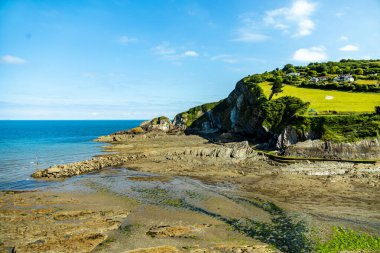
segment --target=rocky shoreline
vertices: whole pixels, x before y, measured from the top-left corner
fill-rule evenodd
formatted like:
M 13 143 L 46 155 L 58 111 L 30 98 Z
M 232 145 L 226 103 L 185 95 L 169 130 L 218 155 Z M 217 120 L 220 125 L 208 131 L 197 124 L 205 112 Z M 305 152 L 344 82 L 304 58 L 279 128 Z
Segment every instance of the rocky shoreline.
M 103 155 L 105 156 L 95 157 L 89 160 L 60 165 L 50 167 L 46 169 L 36 171 L 31 175 L 33 178 L 56 179 L 61 178 L 65 178 L 74 176 L 93 172 L 98 171 L 104 168 L 117 167 L 121 166 L 129 161 L 137 160 L 146 157 L 143 155 L 129 155 L 125 156 L 115 155 Z
M 237 141 L 241 136 L 226 133 L 219 135 L 207 135 L 208 139 L 194 135 L 186 135 L 183 129 L 176 126 L 167 117 L 159 117 L 159 118 L 144 122 L 138 127 L 108 135 L 99 137 L 95 141 L 99 142 L 112 143 L 106 149 L 117 154 L 102 155 L 89 160 L 54 166 L 33 173 L 32 178 L 53 179 L 65 178 L 98 171 L 103 169 L 115 167 L 132 167 L 137 163 L 145 163 L 157 159 L 164 159 L 168 161 L 185 161 L 190 165 L 199 164 L 199 159 L 210 161 L 215 164 L 248 163 L 257 161 L 261 161 L 266 164 L 277 164 L 273 161 L 269 161 L 265 155 L 261 155 L 250 145 L 248 141 Z M 368 184 L 375 186 L 379 185 L 380 178 L 379 173 L 380 167 L 379 163 L 363 165 L 356 165 L 353 163 L 325 162 L 321 161 L 312 164 L 306 160 L 306 167 L 312 169 L 306 169 L 303 162 L 293 164 L 293 170 L 283 170 L 290 173 L 309 173 L 309 175 L 315 175 L 334 176 L 338 175 L 345 180 L 349 180 L 360 179 Z M 301 142 L 288 148 L 285 154 L 289 155 L 302 154 L 306 157 L 315 155 L 316 153 L 320 154 L 318 147 L 322 145 L 320 141 L 310 141 L 317 151 L 310 151 L 309 145 L 305 148 Z M 352 145 L 340 144 L 333 144 L 341 149 L 335 148 L 335 155 L 340 156 L 348 155 L 353 150 Z M 371 145 L 377 147 L 378 142 L 374 141 L 361 141 L 365 147 L 365 152 L 369 152 Z M 129 147 L 127 143 L 136 143 L 146 148 L 143 150 L 135 150 Z M 191 142 L 193 138 L 201 139 L 205 143 L 198 143 L 194 146 Z M 158 139 L 163 148 L 155 147 L 154 143 Z M 339 169 L 342 163 L 346 169 L 343 172 Z M 164 142 L 172 143 L 172 146 L 161 144 Z M 350 152 L 345 151 L 350 148 Z M 325 165 L 320 167 L 320 163 Z M 209 139 L 213 139 L 212 143 Z M 126 144 L 128 148 L 124 148 Z M 372 153 L 368 154 L 372 157 Z M 319 170 L 323 167 L 323 171 Z M 341 153 L 337 155 L 336 152 Z
M 215 191 L 221 187 L 231 185 L 227 192 L 215 198 L 201 197 L 191 190 L 186 190 L 187 199 L 201 201 L 201 205 L 196 207 L 177 197 L 160 200 L 158 205 L 140 203 L 119 194 L 111 194 L 101 181 L 97 187 L 85 179 L 85 186 L 95 187 L 95 192 L 79 195 L 75 191 L 65 194 L 44 192 L 20 193 L 0 193 L 0 219 L 4 224 L 1 239 L 7 247 L 11 246 L 19 252 L 72 252 L 74 248 L 76 252 L 233 252 L 256 252 L 260 253 L 281 252 L 266 244 L 268 240 L 262 237 L 260 242 L 231 229 L 226 223 L 231 217 L 238 220 L 251 216 L 264 224 L 269 221 L 267 209 L 259 209 L 260 203 L 246 207 L 249 202 L 239 203 L 240 199 L 276 204 L 288 213 L 300 215 L 309 227 L 317 228 L 322 238 L 328 238 L 332 226 L 341 226 L 380 235 L 380 218 L 378 214 L 380 207 L 380 164 L 358 164 L 347 162 L 319 162 L 301 161 L 290 164 L 279 163 L 256 151 L 249 142 L 229 133 L 218 135 L 209 132 L 207 138 L 197 135 L 186 134 L 164 118 L 143 123 L 139 128 L 100 137 L 95 141 L 111 143 L 103 148 L 112 153 L 95 157 L 90 160 L 55 166 L 35 172 L 32 177 L 44 180 L 57 180 L 88 173 L 106 173 L 114 168 L 127 168 L 142 173 L 154 173 L 155 176 L 136 176 L 120 177 L 127 186 L 132 182 L 153 182 L 154 188 L 135 189 L 146 198 L 159 199 L 170 192 L 161 187 L 168 182 L 175 182 L 177 177 L 198 179 Z M 23 231 L 20 235 L 19 222 L 23 221 Z M 52 228 L 55 233 L 48 236 Z M 36 204 L 31 203 L 38 198 Z M 220 242 L 228 240 L 227 244 Z M 240 238 L 231 240 L 227 238 Z

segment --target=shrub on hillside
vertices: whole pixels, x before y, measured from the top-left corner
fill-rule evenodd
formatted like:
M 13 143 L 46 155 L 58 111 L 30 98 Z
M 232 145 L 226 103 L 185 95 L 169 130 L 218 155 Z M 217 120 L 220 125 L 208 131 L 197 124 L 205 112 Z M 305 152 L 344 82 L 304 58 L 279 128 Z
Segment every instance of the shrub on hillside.
M 376 115 L 380 115 L 380 106 L 376 106 L 375 109 L 375 113 Z

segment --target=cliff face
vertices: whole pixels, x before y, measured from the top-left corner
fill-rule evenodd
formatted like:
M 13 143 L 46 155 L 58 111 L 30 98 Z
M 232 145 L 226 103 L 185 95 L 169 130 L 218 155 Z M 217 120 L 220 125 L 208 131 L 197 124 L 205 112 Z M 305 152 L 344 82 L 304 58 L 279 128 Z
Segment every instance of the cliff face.
M 190 133 L 198 133 L 227 132 L 236 134 L 240 134 L 259 141 L 266 141 L 270 140 L 298 113 L 302 112 L 307 109 L 308 103 L 303 103 L 300 99 L 291 97 L 284 97 L 274 100 L 269 101 L 265 96 L 261 88 L 254 84 L 246 83 L 242 80 L 236 84 L 235 89 L 231 92 L 227 98 L 217 103 L 214 103 L 212 107 L 203 107 L 202 110 L 197 107 L 193 108 L 186 112 L 181 113 L 175 116 L 174 126 L 186 126 L 186 131 Z M 188 121 L 191 117 L 191 122 Z
M 319 157 L 331 159 L 346 159 L 350 160 L 355 159 L 380 159 L 380 138 L 370 140 L 370 139 L 350 143 L 342 142 L 341 143 L 328 141 L 314 140 L 308 140 L 303 142 L 299 142 L 284 148 L 284 155 L 288 156 L 313 157 Z
M 255 142 L 264 143 L 264 147 L 279 149 L 286 156 L 317 157 L 345 159 L 380 159 L 380 144 L 378 136 L 380 120 L 380 116 L 371 115 L 345 116 L 332 117 L 328 116 L 308 117 L 302 116 L 307 109 L 309 104 L 303 102 L 299 99 L 294 97 L 283 97 L 273 100 L 268 100 L 259 86 L 252 83 L 247 83 L 241 80 L 227 98 L 219 102 L 207 104 L 192 108 L 186 112 L 176 115 L 173 122 L 174 128 L 184 129 L 188 133 L 220 133 L 222 138 L 224 133 L 238 135 Z M 367 140 L 355 141 L 359 139 L 363 139 L 373 137 Z M 348 134 L 352 140 L 348 141 Z

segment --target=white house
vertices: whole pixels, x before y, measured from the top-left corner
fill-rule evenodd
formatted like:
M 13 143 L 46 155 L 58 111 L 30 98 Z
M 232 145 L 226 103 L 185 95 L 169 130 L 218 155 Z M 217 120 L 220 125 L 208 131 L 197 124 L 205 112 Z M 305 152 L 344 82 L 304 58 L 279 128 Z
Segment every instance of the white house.
M 311 82 L 313 82 L 317 83 L 319 80 L 319 78 L 317 77 L 312 77 L 308 80 Z
M 287 73 L 287 76 L 300 76 L 300 73 L 296 72 L 290 72 L 292 73 Z
M 334 78 L 334 81 L 341 82 L 353 82 L 354 80 L 353 76 L 349 74 L 343 74 Z

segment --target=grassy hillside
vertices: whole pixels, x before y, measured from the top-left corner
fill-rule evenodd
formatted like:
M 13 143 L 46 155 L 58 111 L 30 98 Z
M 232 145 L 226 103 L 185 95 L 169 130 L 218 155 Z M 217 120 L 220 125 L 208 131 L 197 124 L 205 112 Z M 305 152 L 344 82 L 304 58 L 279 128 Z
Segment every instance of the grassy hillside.
M 367 93 L 352 92 L 329 90 L 325 90 L 306 88 L 298 87 L 289 85 L 285 85 L 282 93 L 274 96 L 273 99 L 285 96 L 294 96 L 299 98 L 306 102 L 311 102 L 309 109 L 313 109 L 319 113 L 330 111 L 343 112 L 355 112 L 359 113 L 370 112 L 374 112 L 374 107 L 380 105 L 380 93 Z M 258 84 L 264 91 L 265 95 L 268 97 L 271 92 L 271 88 L 272 86 L 270 82 L 263 82 Z
M 262 142 L 268 141 L 272 143 L 275 138 L 284 131 L 286 126 L 291 126 L 296 132 L 298 139 L 318 138 L 326 141 L 349 142 L 380 137 L 380 66 L 378 61 L 370 60 L 341 60 L 340 62 L 312 63 L 306 66 L 295 66 L 288 64 L 282 69 L 277 68 L 272 71 L 246 76 L 237 83 L 236 87 L 227 99 L 193 108 L 176 116 L 174 121 L 187 125 L 189 133 L 200 131 L 217 130 L 221 132 L 233 132 L 248 136 Z
M 281 69 L 277 68 L 271 71 L 258 74 L 249 75 L 244 78 L 244 81 L 248 83 L 274 82 L 275 79 L 280 79 L 283 84 L 291 85 L 299 87 L 323 89 L 328 90 L 337 90 L 357 92 L 365 92 L 380 93 L 380 61 L 376 60 L 342 60 L 338 62 L 311 63 L 306 66 L 294 66 L 291 64 L 287 64 Z

